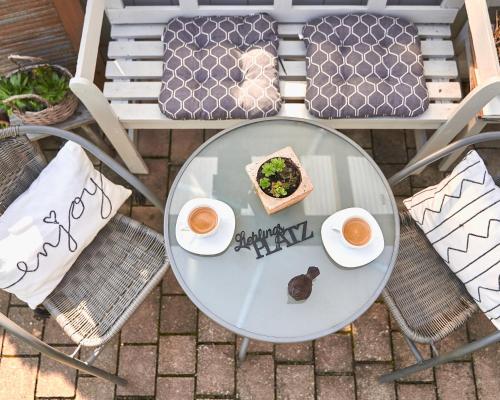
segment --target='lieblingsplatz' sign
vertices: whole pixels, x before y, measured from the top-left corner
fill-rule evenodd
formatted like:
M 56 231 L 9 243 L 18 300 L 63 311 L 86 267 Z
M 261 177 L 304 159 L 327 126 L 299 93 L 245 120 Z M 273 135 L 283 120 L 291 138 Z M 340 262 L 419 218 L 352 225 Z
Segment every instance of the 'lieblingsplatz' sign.
M 273 254 L 286 248 L 310 239 L 314 237 L 314 232 L 307 229 L 308 222 L 304 221 L 286 228 L 278 224 L 272 228 L 264 229 L 260 229 L 256 232 L 253 232 L 247 237 L 245 230 L 235 235 L 235 240 L 238 244 L 233 248 L 237 252 L 244 248 L 249 250 L 253 248 L 257 256 L 256 259 Z

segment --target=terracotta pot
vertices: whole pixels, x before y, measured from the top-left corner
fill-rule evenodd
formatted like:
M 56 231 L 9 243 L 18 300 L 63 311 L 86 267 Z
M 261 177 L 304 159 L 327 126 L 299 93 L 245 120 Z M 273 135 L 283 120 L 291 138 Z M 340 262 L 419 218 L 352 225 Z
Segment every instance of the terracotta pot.
M 298 158 L 291 147 L 285 147 L 252 163 L 247 165 L 245 168 L 267 213 L 269 214 L 273 214 L 303 200 L 313 190 L 313 186 L 311 180 L 302 166 Z M 301 174 L 301 182 L 296 191 L 287 197 L 279 198 L 275 198 L 267 194 L 261 189 L 257 180 L 257 176 L 259 169 L 264 162 L 275 157 L 290 158 L 298 168 Z

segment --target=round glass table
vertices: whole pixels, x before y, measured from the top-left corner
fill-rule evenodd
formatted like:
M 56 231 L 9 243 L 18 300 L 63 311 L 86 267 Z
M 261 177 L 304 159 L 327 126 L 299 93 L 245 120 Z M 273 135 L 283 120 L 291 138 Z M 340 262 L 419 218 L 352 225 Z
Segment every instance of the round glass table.
M 249 338 L 272 342 L 298 342 L 318 338 L 339 330 L 365 312 L 377 298 L 388 280 L 398 252 L 399 236 L 399 220 L 395 201 L 385 177 L 370 156 L 351 140 L 337 131 L 304 120 L 272 118 L 264 120 L 254 120 L 219 133 L 197 149 L 181 168 L 170 190 L 166 208 L 164 229 L 167 251 L 174 274 L 187 295 L 200 310 L 216 322 L 246 339 L 245 350 Z M 339 266 L 328 255 L 323 246 L 320 232 L 323 221 L 335 211 L 354 206 L 366 209 L 375 217 L 383 232 L 385 246 L 381 255 L 365 266 L 350 269 Z M 292 146 L 315 188 L 303 201 L 272 215 L 266 213 L 245 170 L 245 165 L 287 146 Z M 236 221 L 235 237 L 224 252 L 215 256 L 203 256 L 190 253 L 179 246 L 174 233 L 177 217 L 183 205 L 189 200 L 202 197 L 213 198 L 227 203 L 235 213 Z M 244 231 L 247 238 L 261 229 L 265 231 L 278 225 L 285 228 L 293 227 L 296 239 L 292 246 L 282 245 L 280 251 L 275 251 L 273 240 L 269 241 L 269 247 L 256 251 L 252 246 L 240 248 L 236 236 Z M 321 274 L 315 279 L 311 296 L 305 302 L 295 302 L 288 296 L 287 285 L 291 277 L 306 273 L 309 266 L 318 266 Z

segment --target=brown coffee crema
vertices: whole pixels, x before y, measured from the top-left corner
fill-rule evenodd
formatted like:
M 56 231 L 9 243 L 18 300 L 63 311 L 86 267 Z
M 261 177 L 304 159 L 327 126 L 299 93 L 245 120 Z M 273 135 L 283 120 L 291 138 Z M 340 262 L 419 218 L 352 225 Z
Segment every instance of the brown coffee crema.
M 371 238 L 371 229 L 369 224 L 363 219 L 354 217 L 349 219 L 345 222 L 343 226 L 342 231 L 343 236 L 347 242 L 354 246 L 362 246 L 368 243 Z
M 206 234 L 212 231 L 217 226 L 218 220 L 218 215 L 211 207 L 198 207 L 191 211 L 188 218 L 188 225 L 192 231 L 198 234 Z

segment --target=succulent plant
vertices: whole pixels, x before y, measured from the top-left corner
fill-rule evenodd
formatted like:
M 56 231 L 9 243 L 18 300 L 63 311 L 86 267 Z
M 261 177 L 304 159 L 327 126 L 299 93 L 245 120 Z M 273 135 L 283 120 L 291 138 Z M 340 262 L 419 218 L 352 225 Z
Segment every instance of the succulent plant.
M 265 189 L 272 185 L 268 177 L 264 177 L 259 180 L 259 186 L 263 189 Z
M 301 179 L 300 172 L 295 164 L 289 158 L 274 157 L 262 164 L 259 170 L 257 178 L 259 186 L 266 194 L 275 198 L 281 198 L 286 197 L 294 192 L 300 183 Z
M 282 158 L 276 157 L 265 163 L 262 167 L 262 171 L 265 176 L 265 177 L 269 177 L 275 175 L 275 174 L 283 171 L 285 167 L 285 162 Z
M 274 197 L 278 197 L 277 198 L 286 196 L 287 194 L 287 192 L 284 186 L 281 181 L 277 181 L 277 182 L 272 183 L 272 187 L 271 191 Z

